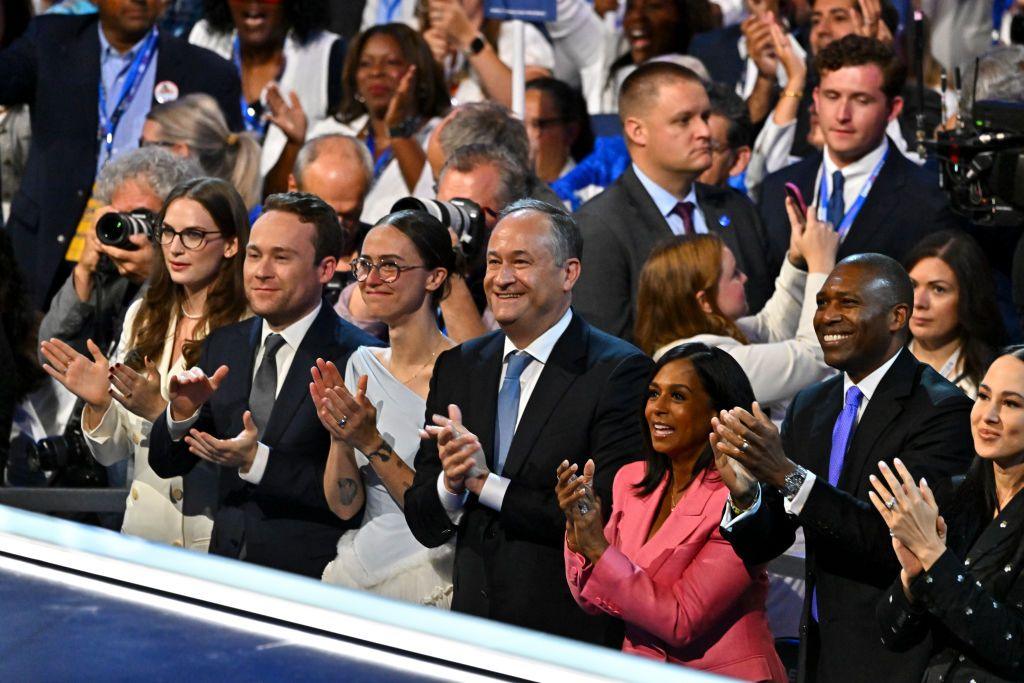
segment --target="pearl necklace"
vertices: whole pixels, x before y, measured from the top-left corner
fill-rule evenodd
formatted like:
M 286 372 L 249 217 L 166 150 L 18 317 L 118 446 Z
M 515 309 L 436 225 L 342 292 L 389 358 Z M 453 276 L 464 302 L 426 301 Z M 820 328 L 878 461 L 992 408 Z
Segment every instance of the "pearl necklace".
M 201 314 L 193 315 L 186 312 L 183 302 L 179 304 L 179 309 L 182 315 L 186 318 L 192 320 L 199 320 L 202 316 Z

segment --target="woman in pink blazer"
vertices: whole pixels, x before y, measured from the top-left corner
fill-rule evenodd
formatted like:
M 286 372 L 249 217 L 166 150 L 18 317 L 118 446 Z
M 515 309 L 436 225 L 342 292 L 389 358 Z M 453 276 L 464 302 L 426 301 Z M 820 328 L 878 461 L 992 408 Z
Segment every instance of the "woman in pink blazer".
M 644 410 L 645 435 L 648 446 L 647 460 L 623 466 L 614 479 L 611 517 L 602 530 L 601 504 L 587 485 L 593 476 L 593 462 L 588 460 L 582 476 L 573 478 L 577 466 L 564 463 L 558 470 L 557 496 L 567 519 L 565 554 L 566 577 L 573 595 L 583 609 L 593 614 L 602 611 L 622 619 L 626 628 L 623 651 L 750 681 L 787 681 L 765 617 L 766 572 L 762 566 L 746 566 L 718 531 L 728 493 L 716 470 L 709 444 L 710 420 L 720 410 L 754 402 L 751 385 L 737 362 L 727 352 L 696 342 L 673 348 L 660 359 L 650 384 Z

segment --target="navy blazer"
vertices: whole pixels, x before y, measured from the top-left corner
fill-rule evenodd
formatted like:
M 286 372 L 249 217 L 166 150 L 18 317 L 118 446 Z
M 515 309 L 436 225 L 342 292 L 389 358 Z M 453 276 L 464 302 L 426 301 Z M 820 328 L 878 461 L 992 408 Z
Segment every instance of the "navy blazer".
M 739 56 L 739 41 L 743 34 L 739 24 L 734 24 L 726 27 L 694 35 L 690 43 L 688 51 L 690 55 L 699 59 L 708 71 L 712 81 L 725 84 L 734 88 L 744 76 L 746 61 Z
M 18 263 L 26 274 L 36 305 L 45 309 L 54 285 L 54 279 L 89 198 L 94 180 L 99 149 L 98 128 L 98 92 L 100 73 L 100 45 L 97 15 L 75 16 L 44 15 L 33 20 L 24 35 L 0 54 L 0 104 L 30 104 L 32 123 L 32 144 L 21 185 L 13 199 L 8 225 Z M 211 52 L 160 32 L 154 84 L 169 80 L 178 86 L 180 97 L 197 92 L 209 93 L 218 101 L 232 130 L 241 129 L 240 84 L 234 65 Z
M 160 477 L 187 476 L 197 469 L 216 472 L 213 477 L 194 477 L 197 486 L 203 479 L 217 481 L 219 508 L 215 513 L 210 553 L 239 558 L 244 546 L 244 560 L 319 578 L 326 564 L 335 557 L 337 540 L 346 526 L 328 507 L 323 488 L 323 476 L 331 438 L 320 422 L 309 391 L 310 370 L 318 357 L 331 360 L 343 371 L 352 352 L 360 346 L 381 346 L 380 342 L 339 317 L 326 300 L 295 354 L 260 441 L 271 449 L 266 468 L 259 486 L 241 480 L 236 469 L 216 467 L 190 453 L 184 440 L 171 441 L 165 412 L 153 423 L 149 455 L 150 465 Z M 211 332 L 203 343 L 199 366 L 210 376 L 222 363 L 230 368 L 229 374 L 201 411 L 195 427 L 218 438 L 232 438 L 242 431 L 242 416 L 248 404 L 263 319 L 256 317 Z
M 499 512 L 482 505 L 470 494 L 458 525 L 453 524 L 438 498 L 438 479 L 441 469 L 435 441 L 424 440 L 415 459 L 415 482 L 405 495 L 405 515 L 414 536 L 427 547 L 440 546 L 457 533 L 452 610 L 582 640 L 621 648 L 623 630 L 608 618 L 588 616 L 577 606 L 566 583 L 562 547 L 566 522 L 555 497 L 555 471 L 564 458 L 582 467 L 589 457 L 596 461 L 595 488 L 604 503 L 604 514 L 610 514 L 612 481 L 620 466 L 642 456 L 641 409 L 653 363 L 635 347 L 591 327 L 577 313 L 551 351 L 512 439 L 502 475 L 511 480 Z M 489 467 L 493 467 L 497 399 L 506 335 L 498 331 L 467 342 L 438 356 L 426 405 L 426 421 L 433 414 L 447 414 L 448 404 L 460 405 L 465 426 L 480 439 Z
M 802 623 L 800 680 L 848 683 L 872 683 L 884 672 L 884 680 L 899 683 L 920 682 L 928 654 L 927 645 L 899 655 L 883 649 L 874 614 L 878 600 L 900 571 L 886 526 L 868 499 L 869 476 L 877 471 L 877 461 L 900 457 L 917 479 L 922 476 L 932 483 L 965 472 L 974 453 L 969 420 L 972 403 L 960 390 L 904 349 L 880 382 L 853 433 L 836 488 L 827 482 L 833 428 L 843 404 L 843 374 L 805 388 L 793 399 L 782 427 L 783 446 L 788 458 L 817 475 L 804 506 L 796 518 L 785 512 L 782 496 L 773 488 L 762 486 L 762 505 L 755 514 L 733 524 L 723 535 L 747 563 L 760 564 L 780 555 L 793 543 L 795 528 L 801 525 L 806 535 L 806 591 Z M 820 621 L 815 625 L 810 615 L 810 598 L 816 590 Z
M 854 254 L 871 252 L 880 253 L 901 261 L 906 253 L 925 236 L 937 231 L 960 228 L 962 224 L 951 211 L 948 199 L 939 186 L 937 173 L 919 167 L 907 159 L 890 139 L 888 156 L 860 211 L 839 248 L 837 258 L 841 259 Z M 785 208 L 785 182 L 792 182 L 798 186 L 809 205 L 815 201 L 818 187 L 814 184 L 824 155 L 820 151 L 804 159 L 767 176 L 762 185 L 759 206 L 760 216 L 767 232 L 772 272 L 777 272 L 789 247 L 790 227 Z
M 630 165 L 609 188 L 582 206 L 576 214 L 583 240 L 582 271 L 573 293 L 575 307 L 587 321 L 606 332 L 632 341 L 636 315 L 639 274 L 654 247 L 673 236 L 672 230 Z M 774 277 L 782 263 L 770 270 L 767 261 L 767 239 L 755 208 L 748 198 L 735 190 L 696 183 L 695 190 L 698 205 L 704 214 L 709 231 L 719 236 L 735 255 L 739 267 L 747 276 L 746 293 L 751 312 L 759 311 L 772 293 Z

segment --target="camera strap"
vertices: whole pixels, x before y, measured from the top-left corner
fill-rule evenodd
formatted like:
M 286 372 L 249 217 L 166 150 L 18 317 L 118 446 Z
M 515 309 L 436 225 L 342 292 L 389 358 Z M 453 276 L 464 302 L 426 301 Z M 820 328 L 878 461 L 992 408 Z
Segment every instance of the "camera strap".
M 158 29 L 153 27 L 135 56 L 130 66 L 113 111 L 108 115 L 107 94 L 102 75 L 99 80 L 98 104 L 99 124 L 98 137 L 105 153 L 105 161 L 109 159 L 112 152 L 115 132 L 124 114 L 136 96 L 137 92 L 157 50 Z

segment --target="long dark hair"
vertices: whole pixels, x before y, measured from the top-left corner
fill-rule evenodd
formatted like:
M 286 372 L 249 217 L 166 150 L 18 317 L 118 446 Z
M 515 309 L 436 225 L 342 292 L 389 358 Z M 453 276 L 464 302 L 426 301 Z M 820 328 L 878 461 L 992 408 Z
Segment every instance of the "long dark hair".
M 571 87 L 567 83 L 551 77 L 538 77 L 526 83 L 526 90 L 536 90 L 550 95 L 558 112 L 558 116 L 565 125 L 577 124 L 578 133 L 570 148 L 570 155 L 576 162 L 580 162 L 593 151 L 595 141 L 590 116 L 588 112 L 586 103 L 580 91 Z
M 738 362 L 722 349 L 698 342 L 690 342 L 672 348 L 662 356 L 647 381 L 651 382 L 661 369 L 671 362 L 685 359 L 691 362 L 710 400 L 714 411 L 731 409 L 738 406 L 748 409 L 756 399 L 748 378 Z M 646 393 L 640 413 L 641 426 L 645 447 L 645 473 L 643 478 L 633 485 L 641 497 L 647 497 L 656 490 L 667 474 L 671 481 L 672 473 L 669 456 L 654 449 L 648 424 L 644 414 L 647 400 Z M 694 464 L 693 479 L 713 464 L 713 453 L 709 442 Z
M 190 180 L 175 187 L 165 201 L 158 217 L 158 225 L 162 225 L 168 207 L 176 200 L 186 198 L 198 202 L 210 215 L 224 239 L 238 238 L 238 249 L 234 255 L 224 260 L 207 295 L 204 311 L 196 325 L 194 337 L 184 342 L 182 352 L 188 366 L 192 367 L 198 362 L 203 334 L 238 321 L 248 309 L 243 283 L 244 250 L 248 241 L 249 229 L 246 207 L 240 195 L 230 183 L 221 179 L 208 177 Z M 161 357 L 166 337 L 172 321 L 178 313 L 183 297 L 182 288 L 171 280 L 161 249 L 157 245 L 150 283 L 132 327 L 129 346 L 136 351 L 138 358 L 148 358 L 155 362 Z
M 977 386 L 981 381 L 998 348 L 1004 343 L 1005 331 L 1000 313 L 998 309 L 992 275 L 985 255 L 976 241 L 968 234 L 958 231 L 940 231 L 927 236 L 917 243 L 904 259 L 905 270 L 909 273 L 914 266 L 925 258 L 933 257 L 941 260 L 952 270 L 956 278 L 959 295 L 957 311 L 958 320 L 957 333 L 961 342 L 961 356 L 965 375 Z
M 434 59 L 429 47 L 421 35 L 403 23 L 390 23 L 372 26 L 355 37 L 347 51 L 342 70 L 342 95 L 336 116 L 342 123 L 348 123 L 368 112 L 364 103 L 357 99 L 356 73 L 366 44 L 370 38 L 379 35 L 389 36 L 399 45 L 405 61 L 416 67 L 414 82 L 415 114 L 426 120 L 447 113 L 451 103 L 440 66 Z
M 315 32 L 326 28 L 330 18 L 328 0 L 291 0 L 285 4 L 285 25 L 293 31 L 300 42 L 305 42 Z M 203 16 L 213 29 L 221 33 L 229 33 L 235 28 L 233 23 L 228 0 L 203 0 Z

